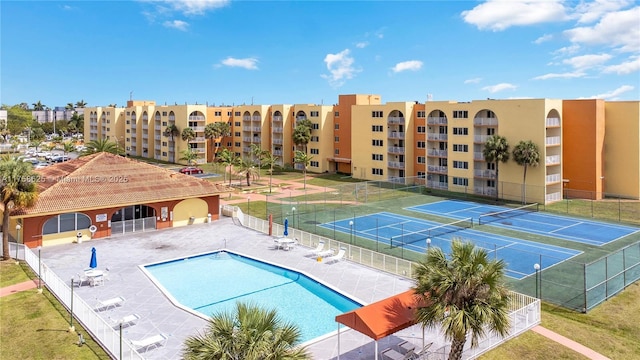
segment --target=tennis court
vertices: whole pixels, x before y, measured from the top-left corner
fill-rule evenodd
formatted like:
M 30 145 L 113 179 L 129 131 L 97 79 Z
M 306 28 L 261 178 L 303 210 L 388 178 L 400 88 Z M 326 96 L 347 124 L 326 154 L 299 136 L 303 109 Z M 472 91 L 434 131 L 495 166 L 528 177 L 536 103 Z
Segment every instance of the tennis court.
M 450 252 L 451 241 L 455 238 L 471 241 L 477 246 L 486 249 L 492 257 L 504 260 L 507 264 L 506 275 L 520 280 L 535 273 L 533 264 L 539 264 L 542 269 L 546 269 L 581 253 L 580 251 L 493 234 L 472 230 L 471 219 L 462 220 L 451 224 L 443 224 L 386 212 L 376 213 L 344 219 L 317 225 L 324 228 L 349 235 L 351 240 L 355 237 L 364 238 L 397 248 L 422 253 L 426 252 L 428 246 L 438 246 L 446 253 Z M 426 243 L 430 238 L 430 244 Z
M 455 219 L 472 218 L 478 223 L 562 239 L 597 246 L 601 246 L 640 231 L 640 229 L 628 226 L 600 222 L 543 213 L 537 212 L 537 203 L 525 208 L 516 210 L 506 207 L 480 204 L 461 200 L 447 200 L 405 208 L 405 209 L 428 214 L 443 216 Z

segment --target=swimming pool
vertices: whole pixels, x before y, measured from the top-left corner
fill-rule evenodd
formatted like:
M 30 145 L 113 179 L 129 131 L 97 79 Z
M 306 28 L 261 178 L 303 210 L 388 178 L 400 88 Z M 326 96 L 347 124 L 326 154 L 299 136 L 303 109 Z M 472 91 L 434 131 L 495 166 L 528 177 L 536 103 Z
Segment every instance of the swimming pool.
M 305 274 L 228 251 L 220 251 L 187 258 L 143 266 L 142 268 L 160 289 L 177 305 L 207 320 L 213 313 L 234 310 L 237 301 L 253 303 L 265 308 L 276 309 L 283 320 L 296 324 L 301 331 L 303 343 L 322 336 L 337 330 L 335 316 L 362 306 L 361 302 L 352 299 L 334 290 Z

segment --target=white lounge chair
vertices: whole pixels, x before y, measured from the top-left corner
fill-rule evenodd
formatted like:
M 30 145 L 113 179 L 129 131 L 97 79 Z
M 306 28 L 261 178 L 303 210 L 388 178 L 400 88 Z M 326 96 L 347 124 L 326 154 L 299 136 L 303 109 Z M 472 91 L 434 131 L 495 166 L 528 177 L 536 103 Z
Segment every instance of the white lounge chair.
M 168 338 L 163 334 L 158 334 L 139 340 L 129 340 L 131 344 L 135 347 L 137 351 L 145 351 L 150 349 L 154 349 L 164 344 Z
M 414 354 L 413 350 L 408 351 L 407 353 L 403 354 L 391 348 L 384 349 L 381 353 L 383 359 L 398 360 L 408 360 L 412 358 Z
M 412 359 L 418 360 L 419 359 L 427 359 L 429 355 L 430 354 L 431 354 L 430 348 L 433 344 L 433 342 L 426 344 L 421 350 L 413 355 Z
M 91 286 L 95 286 L 104 285 L 105 276 L 103 275 L 98 275 L 100 276 L 90 277 L 89 280 Z
M 309 253 L 309 255 L 318 256 L 318 254 L 324 250 L 324 242 L 319 242 L 316 248 L 311 250 Z
M 326 257 L 324 260 L 325 260 L 325 263 L 330 263 L 340 261 L 344 256 L 346 252 L 347 251 L 343 248 L 341 248 L 336 255 Z
M 117 297 L 104 300 L 98 300 L 98 304 L 95 309 L 97 311 L 106 310 L 120 306 L 125 300 L 121 295 Z
M 113 323 L 117 326 L 121 325 L 122 323 L 123 327 L 128 327 L 133 325 L 140 319 L 140 315 L 136 314 L 130 314 L 128 315 L 121 317 L 123 318 L 116 319 L 110 318 Z
M 317 256 L 323 258 L 328 257 L 334 254 L 334 250 L 332 249 L 326 249 L 328 250 L 323 250 L 317 253 Z
M 90 279 L 86 276 L 79 273 L 77 275 L 76 283 L 78 287 L 80 287 L 84 284 L 90 284 Z

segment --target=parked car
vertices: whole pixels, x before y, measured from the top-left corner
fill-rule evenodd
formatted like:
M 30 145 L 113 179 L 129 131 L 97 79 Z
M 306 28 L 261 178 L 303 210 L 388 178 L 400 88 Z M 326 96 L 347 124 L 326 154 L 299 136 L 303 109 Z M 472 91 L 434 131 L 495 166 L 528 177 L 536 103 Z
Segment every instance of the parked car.
M 189 166 L 190 167 L 185 167 L 179 170 L 180 173 L 191 175 L 194 174 L 203 174 L 203 170 L 200 168 Z
M 64 162 L 70 160 L 69 156 L 65 155 L 55 155 L 51 157 L 50 160 L 53 163 L 57 163 Z
M 35 170 L 41 169 L 46 167 L 50 165 L 49 163 L 44 162 L 40 162 L 34 165 L 34 167 Z
M 24 162 L 28 162 L 35 166 L 37 164 L 40 162 L 37 158 L 25 158 L 21 160 Z

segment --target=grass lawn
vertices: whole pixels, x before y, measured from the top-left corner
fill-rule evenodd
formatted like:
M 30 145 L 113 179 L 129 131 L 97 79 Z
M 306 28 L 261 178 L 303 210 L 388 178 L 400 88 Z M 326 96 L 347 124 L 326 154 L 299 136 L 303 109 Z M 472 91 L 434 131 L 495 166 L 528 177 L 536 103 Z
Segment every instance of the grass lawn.
M 74 321 L 76 332 L 72 333 L 68 332 L 69 324 L 69 315 L 65 308 L 46 289 L 40 295 L 35 288 L 0 298 L 0 346 L 2 359 L 110 359 L 106 352 Z M 13 284 L 29 280 L 33 275 L 24 264 L 15 265 L 14 260 L 0 262 L 0 277 L 2 286 Z M 77 332 L 82 333 L 86 342 L 83 346 L 77 346 L 78 338 Z

